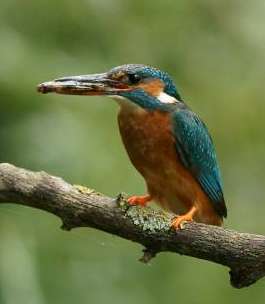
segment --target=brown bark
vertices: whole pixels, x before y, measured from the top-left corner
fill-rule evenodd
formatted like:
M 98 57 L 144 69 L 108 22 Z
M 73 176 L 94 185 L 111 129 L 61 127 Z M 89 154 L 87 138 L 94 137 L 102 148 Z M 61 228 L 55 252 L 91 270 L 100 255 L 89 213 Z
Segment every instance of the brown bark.
M 186 224 L 183 230 L 173 231 L 169 228 L 172 215 L 149 208 L 129 207 L 125 200 L 120 196 L 114 199 L 85 188 L 81 190 L 58 177 L 51 176 L 44 172 L 34 172 L 19 168 L 12 165 L 2 163 L 0 167 L 0 203 L 10 202 L 41 209 L 56 215 L 61 218 L 63 223 L 62 228 L 68 230 L 78 227 L 93 227 L 138 243 L 145 247 L 144 254 L 141 260 L 146 263 L 157 254 L 164 251 L 173 252 L 211 261 L 226 266 L 230 267 L 230 277 L 232 285 L 237 288 L 249 286 L 265 275 L 265 236 L 237 232 L 218 227 L 195 223 Z

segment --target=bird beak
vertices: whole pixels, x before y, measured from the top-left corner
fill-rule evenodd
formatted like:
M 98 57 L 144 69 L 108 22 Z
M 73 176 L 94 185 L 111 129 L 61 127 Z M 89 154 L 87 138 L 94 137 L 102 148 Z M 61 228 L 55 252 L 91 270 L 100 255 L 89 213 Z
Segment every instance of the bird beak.
M 96 95 L 117 95 L 121 92 L 130 90 L 129 86 L 119 81 L 114 80 L 109 78 L 107 73 L 100 74 L 93 74 L 89 75 L 73 76 L 56 79 L 52 81 L 46 82 L 39 84 L 37 88 L 38 92 L 44 93 L 49 93 L 51 92 L 60 94 L 77 95 L 87 95 L 91 96 Z

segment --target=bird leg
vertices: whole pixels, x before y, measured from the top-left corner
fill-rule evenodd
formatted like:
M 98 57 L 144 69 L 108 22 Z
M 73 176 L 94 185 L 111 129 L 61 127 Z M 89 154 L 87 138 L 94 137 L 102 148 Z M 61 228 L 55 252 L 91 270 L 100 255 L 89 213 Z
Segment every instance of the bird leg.
M 145 207 L 148 202 L 152 200 L 152 197 L 149 195 L 144 195 L 142 196 L 132 196 L 127 199 L 128 203 L 131 205 L 139 205 Z
M 197 210 L 198 209 L 194 206 L 192 206 L 192 207 L 186 214 L 178 216 L 173 219 L 171 223 L 171 227 L 175 229 L 183 229 L 186 222 L 193 221 L 193 218 L 194 214 Z

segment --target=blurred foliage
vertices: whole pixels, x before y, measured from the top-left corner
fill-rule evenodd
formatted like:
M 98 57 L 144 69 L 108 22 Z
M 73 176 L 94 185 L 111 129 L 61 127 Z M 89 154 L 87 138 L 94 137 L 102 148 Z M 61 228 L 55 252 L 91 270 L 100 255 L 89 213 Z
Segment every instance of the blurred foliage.
M 1 160 L 35 170 L 44 170 L 77 184 L 83 184 L 113 196 L 122 191 L 130 193 L 144 193 L 143 181 L 128 160 L 121 143 L 116 123 L 117 105 L 112 101 L 97 97 L 92 98 L 37 94 L 35 88 L 38 83 L 61 76 L 99 72 L 124 63 L 142 63 L 154 65 L 168 71 L 177 82 L 182 94 L 191 107 L 205 120 L 214 138 L 222 170 L 229 215 L 226 226 L 243 231 L 261 233 L 265 231 L 264 215 L 265 145 L 264 134 L 265 122 L 264 83 L 265 31 L 265 2 L 261 0 L 248 1 L 236 0 L 230 1 L 196 0 L 192 1 L 88 0 L 24 0 L 1 0 L 0 5 L 0 86 L 1 108 L 0 114 Z M 160 254 L 149 267 L 141 264 L 136 260 L 140 253 L 139 246 L 106 234 L 88 229 L 80 229 L 67 233 L 59 230 L 59 220 L 43 212 L 17 206 L 1 205 L 0 216 L 1 248 L 0 253 L 0 304 L 22 303 L 33 304 L 54 303 L 58 304 L 87 303 L 195 303 L 264 303 L 265 293 L 264 280 L 249 288 L 238 291 L 229 287 L 227 269 L 210 263 L 172 254 Z

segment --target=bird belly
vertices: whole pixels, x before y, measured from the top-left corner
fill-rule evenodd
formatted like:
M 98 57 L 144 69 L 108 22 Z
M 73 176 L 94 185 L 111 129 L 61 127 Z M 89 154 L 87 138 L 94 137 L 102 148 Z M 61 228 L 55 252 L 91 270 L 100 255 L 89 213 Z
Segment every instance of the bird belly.
M 199 205 L 199 211 L 195 217 L 195 220 L 212 224 L 219 224 L 220 220 L 213 209 L 209 200 L 197 182 L 186 168 L 182 164 L 177 154 L 175 141 L 171 129 L 170 113 L 155 111 L 146 111 L 141 108 L 124 105 L 121 108 L 118 118 L 119 127 L 122 139 L 130 159 L 134 166 L 139 171 L 146 181 L 148 191 L 152 198 L 164 208 L 176 214 L 181 214 L 186 212 L 195 204 Z
M 176 154 L 175 144 L 171 133 L 170 122 L 170 118 L 168 113 L 153 111 L 151 112 L 140 109 L 127 110 L 121 109 L 118 119 L 122 139 L 128 154 L 133 164 L 145 179 L 149 193 L 153 198 L 165 208 L 177 213 L 185 212 L 190 207 L 193 194 L 193 190 L 187 176 L 187 170 L 178 162 L 178 158 Z

